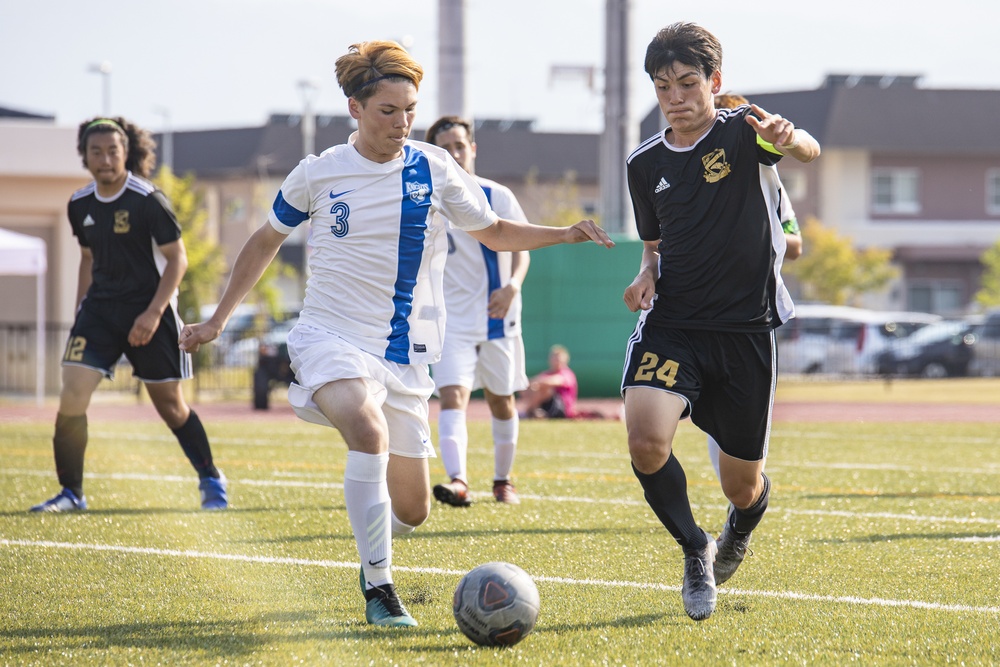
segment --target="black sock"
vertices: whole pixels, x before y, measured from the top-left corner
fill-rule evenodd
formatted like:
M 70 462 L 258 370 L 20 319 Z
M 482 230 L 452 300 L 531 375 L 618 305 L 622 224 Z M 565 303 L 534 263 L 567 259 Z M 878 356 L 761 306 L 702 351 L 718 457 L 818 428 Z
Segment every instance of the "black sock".
M 54 455 L 57 475 L 59 482 L 62 486 L 71 490 L 76 494 L 78 498 L 83 498 L 83 483 L 84 457 L 88 439 L 88 424 L 86 414 L 77 416 L 67 416 L 57 413 L 53 443 Z
M 707 542 L 706 534 L 695 522 L 687 495 L 685 474 L 679 461 L 671 454 L 666 463 L 660 470 L 648 475 L 638 471 L 633 464 L 633 471 L 643 488 L 646 501 L 659 519 L 678 543 L 685 548 L 703 548 Z
M 197 414 L 191 409 L 188 420 L 180 428 L 172 429 L 187 457 L 195 469 L 200 479 L 209 477 L 216 478 L 222 477 L 214 464 L 207 434 Z
M 763 480 L 764 487 L 760 497 L 752 506 L 746 509 L 741 509 L 734 506 L 734 510 L 729 519 L 730 524 L 737 533 L 744 534 L 749 534 L 759 524 L 768 505 L 771 485 L 768 477 L 764 473 L 760 473 Z

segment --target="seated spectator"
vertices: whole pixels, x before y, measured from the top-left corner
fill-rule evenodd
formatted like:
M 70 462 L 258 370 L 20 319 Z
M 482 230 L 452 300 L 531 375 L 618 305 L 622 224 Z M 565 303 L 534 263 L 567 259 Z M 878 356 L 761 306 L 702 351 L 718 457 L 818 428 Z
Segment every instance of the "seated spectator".
M 573 418 L 577 416 L 576 406 L 578 390 L 576 375 L 569 367 L 570 356 L 567 349 L 560 345 L 553 345 L 549 352 L 549 368 L 531 378 L 528 389 L 521 394 L 523 404 L 520 413 L 521 418 Z

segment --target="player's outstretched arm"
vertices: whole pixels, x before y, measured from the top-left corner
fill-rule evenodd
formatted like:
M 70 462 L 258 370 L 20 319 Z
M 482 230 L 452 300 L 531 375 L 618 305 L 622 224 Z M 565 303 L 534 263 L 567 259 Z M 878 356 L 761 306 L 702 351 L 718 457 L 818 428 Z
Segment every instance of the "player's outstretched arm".
M 772 145 L 782 153 L 792 157 L 801 162 L 810 162 L 818 157 L 821 151 L 819 143 L 806 131 L 795 127 L 790 121 L 777 114 L 771 114 L 755 104 L 751 104 L 751 109 L 761 120 L 751 115 L 746 115 L 746 120 L 760 137 Z
M 205 322 L 186 326 L 182 329 L 179 340 L 179 347 L 183 350 L 192 352 L 197 351 L 201 344 L 212 341 L 220 335 L 233 312 L 246 295 L 253 287 L 275 256 L 281 244 L 288 236 L 275 230 L 270 223 L 266 222 L 252 234 L 242 248 L 233 267 L 229 282 L 212 317 Z
M 615 245 L 606 232 L 591 220 L 584 220 L 570 227 L 551 227 L 504 219 L 499 219 L 496 223 L 484 229 L 468 233 L 495 252 L 506 251 L 529 250 L 560 244 L 578 243 L 592 241 L 609 249 Z

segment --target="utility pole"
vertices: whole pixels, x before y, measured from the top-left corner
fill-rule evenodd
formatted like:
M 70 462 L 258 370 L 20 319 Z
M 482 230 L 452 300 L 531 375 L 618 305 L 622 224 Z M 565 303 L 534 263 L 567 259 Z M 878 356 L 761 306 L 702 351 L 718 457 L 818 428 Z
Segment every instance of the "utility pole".
M 466 93 L 465 52 L 465 0 L 438 0 L 438 9 L 439 93 L 438 98 L 438 115 L 455 115 L 472 120 Z
M 163 106 L 154 108 L 154 112 L 163 117 L 164 123 L 162 134 L 162 156 L 161 165 L 173 172 L 173 136 L 171 122 L 171 116 L 169 108 Z
M 630 0 L 606 0 L 606 27 L 604 113 L 604 128 L 601 140 L 599 172 L 601 222 L 609 233 L 635 235 L 632 211 L 627 195 L 625 163 L 630 147 L 634 143 L 630 117 L 628 75 L 629 15 Z

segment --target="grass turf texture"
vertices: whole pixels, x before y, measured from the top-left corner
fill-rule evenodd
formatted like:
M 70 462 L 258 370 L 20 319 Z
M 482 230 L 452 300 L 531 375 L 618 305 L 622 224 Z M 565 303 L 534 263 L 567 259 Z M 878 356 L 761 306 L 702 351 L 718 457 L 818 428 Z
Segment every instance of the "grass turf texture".
M 291 420 L 280 423 L 206 423 L 219 464 L 230 479 L 231 510 L 213 513 L 198 511 L 197 482 L 174 438 L 160 422 L 92 422 L 85 488 L 92 510 L 78 515 L 30 515 L 24 510 L 56 492 L 48 423 L 4 423 L 0 487 L 0 664 L 174 664 L 488 665 L 806 664 L 994 664 L 1000 661 L 1000 581 L 997 574 L 1000 526 L 1000 437 L 996 424 L 778 424 L 774 426 L 768 469 L 774 484 L 771 506 L 751 545 L 754 554 L 721 590 L 716 614 L 701 624 L 687 619 L 680 598 L 682 554 L 645 504 L 628 464 L 623 424 L 616 422 L 523 422 L 515 479 L 524 502 L 519 506 L 497 505 L 489 495 L 492 467 L 488 422 L 471 422 L 470 480 L 476 503 L 466 510 L 435 505 L 429 520 L 412 535 L 394 542 L 395 580 L 405 603 L 421 625 L 410 631 L 366 626 L 357 579 L 357 557 L 340 490 L 346 451 L 336 432 Z M 458 630 L 451 615 L 452 593 L 464 571 L 492 559 L 514 562 L 534 576 L 541 595 L 541 611 L 535 633 L 511 650 L 475 648 Z M 716 535 L 725 516 L 725 503 L 709 464 L 702 434 L 684 421 L 676 441 L 698 520 Z M 439 460 L 433 460 L 432 482 L 445 478 Z

